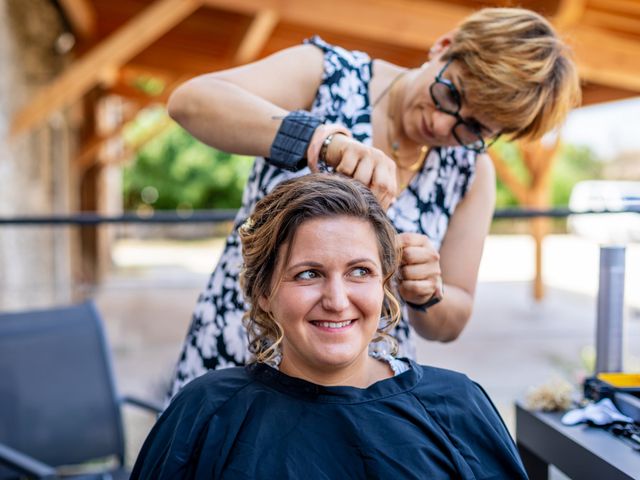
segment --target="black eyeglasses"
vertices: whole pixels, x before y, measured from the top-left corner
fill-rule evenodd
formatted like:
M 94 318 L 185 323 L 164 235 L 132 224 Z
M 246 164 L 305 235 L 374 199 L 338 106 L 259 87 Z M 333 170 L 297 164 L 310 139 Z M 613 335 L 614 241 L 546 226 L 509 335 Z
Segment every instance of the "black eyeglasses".
M 455 85 L 449 80 L 443 77 L 444 72 L 452 62 L 452 57 L 444 66 L 435 78 L 434 82 L 430 85 L 430 93 L 433 101 L 437 109 L 455 117 L 457 121 L 452 129 L 453 136 L 460 145 L 466 149 L 479 153 L 485 152 L 488 147 L 483 138 L 479 127 L 468 123 L 459 113 L 461 109 L 461 96 Z M 489 145 L 490 146 L 497 138 L 496 136 Z

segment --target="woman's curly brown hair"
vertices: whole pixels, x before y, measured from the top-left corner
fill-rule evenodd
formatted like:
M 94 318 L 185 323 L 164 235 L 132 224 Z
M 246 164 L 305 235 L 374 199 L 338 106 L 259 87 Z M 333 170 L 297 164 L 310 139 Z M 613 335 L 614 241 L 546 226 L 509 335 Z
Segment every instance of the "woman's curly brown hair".
M 377 238 L 382 269 L 385 300 L 381 309 L 382 322 L 375 340 L 384 340 L 390 345 L 392 354 L 397 353 L 397 342 L 387 333 L 396 326 L 400 316 L 400 305 L 390 289 L 391 280 L 396 271 L 399 257 L 396 244 L 396 233 L 385 213 L 370 190 L 360 183 L 338 174 L 317 173 L 291 179 L 281 183 L 273 191 L 258 202 L 252 215 L 239 229 L 244 263 L 240 279 L 245 298 L 251 305 L 243 320 L 248 334 L 250 351 L 258 362 L 269 362 L 277 356 L 284 333 L 275 318 L 260 307 L 259 299 L 270 299 L 278 287 L 280 279 L 272 277 L 279 271 L 278 259 L 282 246 L 289 245 L 299 226 L 307 220 L 345 216 L 368 222 L 373 228 Z M 287 251 L 282 261 L 286 264 Z

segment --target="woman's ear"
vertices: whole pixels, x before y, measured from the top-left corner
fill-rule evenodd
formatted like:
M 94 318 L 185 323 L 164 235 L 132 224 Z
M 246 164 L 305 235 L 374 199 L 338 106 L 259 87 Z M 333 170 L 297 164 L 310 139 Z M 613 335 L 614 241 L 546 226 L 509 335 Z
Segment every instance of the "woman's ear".
M 270 313 L 270 304 L 269 299 L 263 296 L 261 296 L 258 301 L 258 304 L 261 309 L 265 312 Z
M 437 39 L 431 47 L 429 51 L 429 60 L 434 60 L 441 56 L 449 47 L 453 41 L 453 37 L 455 33 L 455 30 L 443 35 Z

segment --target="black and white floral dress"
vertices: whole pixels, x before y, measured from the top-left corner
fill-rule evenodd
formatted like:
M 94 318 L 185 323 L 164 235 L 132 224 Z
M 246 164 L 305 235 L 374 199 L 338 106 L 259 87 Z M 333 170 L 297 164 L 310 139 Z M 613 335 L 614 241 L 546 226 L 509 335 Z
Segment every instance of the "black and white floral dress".
M 204 291 L 199 296 L 192 320 L 175 373 L 170 393 L 171 397 L 184 385 L 209 370 L 241 365 L 248 359 L 247 338 L 241 321 L 246 308 L 238 283 L 238 278 L 242 261 L 240 243 L 236 230 L 247 218 L 257 202 L 283 180 L 310 173 L 307 168 L 297 172 L 290 172 L 271 166 L 263 157 L 257 157 L 243 195 L 242 205 L 236 217 L 233 231 L 228 238 L 222 255 Z M 469 188 L 475 169 L 475 154 L 458 147 L 432 148 L 422 168 L 388 211 L 389 217 L 399 232 L 414 232 L 426 234 L 438 250 L 454 210 Z M 372 74 L 372 59 L 362 52 L 349 51 L 326 43 L 317 36 L 307 41 L 324 51 L 324 75 L 311 111 L 331 123 L 339 123 L 350 129 L 354 138 L 367 145 L 372 144 L 371 106 L 368 87 Z M 403 317 L 394 334 L 398 341 L 400 349 L 398 356 L 414 358 L 413 333 L 404 310 Z

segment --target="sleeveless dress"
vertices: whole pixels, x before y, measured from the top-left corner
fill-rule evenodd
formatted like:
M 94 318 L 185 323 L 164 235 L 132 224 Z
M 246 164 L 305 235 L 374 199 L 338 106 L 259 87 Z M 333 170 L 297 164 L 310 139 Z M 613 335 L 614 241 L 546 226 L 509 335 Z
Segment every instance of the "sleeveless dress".
M 171 397 L 185 384 L 209 370 L 244 365 L 249 356 L 247 337 L 241 320 L 247 309 L 239 285 L 238 278 L 242 262 L 241 247 L 237 231 L 253 210 L 256 203 L 283 180 L 310 173 L 308 168 L 293 173 L 270 165 L 264 158 L 258 157 L 255 161 L 244 192 L 242 203 L 218 264 L 198 299 L 169 393 Z M 440 147 L 431 149 L 421 169 L 386 213 L 399 233 L 409 232 L 426 234 L 438 251 L 446 232 L 451 215 L 470 187 L 475 171 L 475 154 L 460 147 Z M 324 73 L 311 112 L 331 123 L 339 123 L 350 129 L 354 138 L 366 145 L 372 145 L 371 105 L 369 95 L 369 85 L 372 75 L 372 59 L 363 52 L 350 51 L 328 44 L 317 36 L 304 42 L 316 46 L 324 52 Z M 405 307 L 401 320 L 393 334 L 399 345 L 398 357 L 415 358 L 411 329 Z

